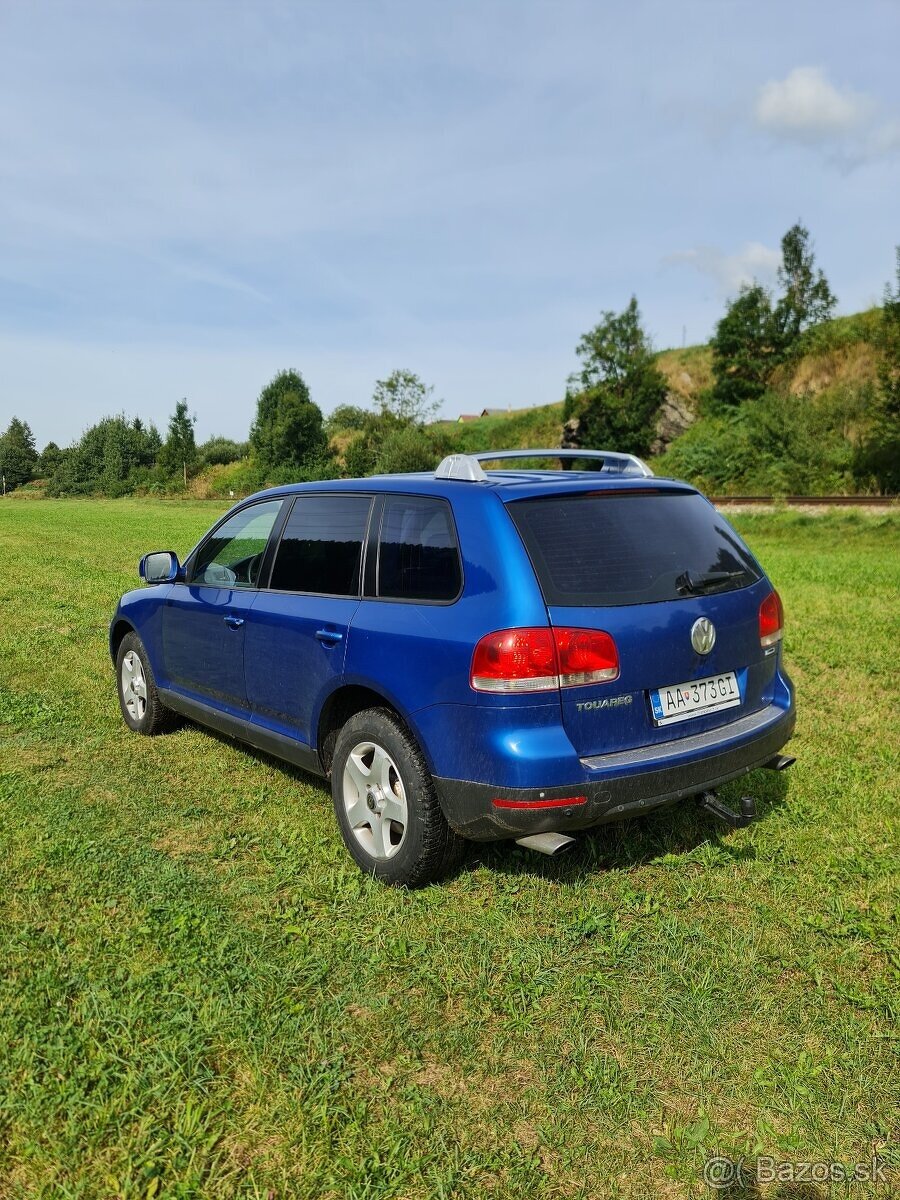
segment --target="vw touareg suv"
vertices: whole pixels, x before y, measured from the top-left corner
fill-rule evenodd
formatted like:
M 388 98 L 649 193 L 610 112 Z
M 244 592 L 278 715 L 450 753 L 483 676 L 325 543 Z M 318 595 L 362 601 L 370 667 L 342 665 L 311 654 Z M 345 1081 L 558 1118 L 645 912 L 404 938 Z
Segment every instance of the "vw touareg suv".
M 346 846 L 362 869 L 386 882 L 417 885 L 439 877 L 460 859 L 466 840 L 533 839 L 538 849 L 563 844 L 569 833 L 704 793 L 759 766 L 781 767 L 793 760 L 778 755 L 795 727 L 793 690 L 782 663 L 782 605 L 763 569 L 720 513 L 695 488 L 656 476 L 629 455 L 554 451 L 449 457 L 435 472 L 290 485 L 264 491 L 236 504 L 180 562 L 173 551 L 149 553 L 139 564 L 145 586 L 123 596 L 110 626 L 110 642 L 124 721 L 138 733 L 155 734 L 183 715 L 330 780 L 335 812 Z M 533 468 L 542 457 L 584 459 L 593 470 Z M 479 460 L 532 459 L 532 464 L 484 472 Z

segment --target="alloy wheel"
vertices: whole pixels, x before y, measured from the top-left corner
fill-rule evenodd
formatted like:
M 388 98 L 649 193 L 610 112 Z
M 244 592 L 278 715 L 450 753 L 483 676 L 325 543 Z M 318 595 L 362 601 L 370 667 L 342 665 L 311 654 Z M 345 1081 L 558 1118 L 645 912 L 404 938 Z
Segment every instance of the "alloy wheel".
M 347 758 L 343 774 L 342 788 L 344 805 L 349 825 L 357 841 L 369 856 L 378 859 L 388 859 L 394 856 L 403 844 L 408 824 L 408 810 L 405 789 L 396 764 L 384 748 L 371 741 L 363 741 L 354 746 Z
M 122 659 L 121 672 L 121 687 L 124 706 L 129 715 L 134 721 L 139 722 L 143 719 L 147 706 L 147 685 L 142 662 L 137 654 L 133 650 L 129 650 Z

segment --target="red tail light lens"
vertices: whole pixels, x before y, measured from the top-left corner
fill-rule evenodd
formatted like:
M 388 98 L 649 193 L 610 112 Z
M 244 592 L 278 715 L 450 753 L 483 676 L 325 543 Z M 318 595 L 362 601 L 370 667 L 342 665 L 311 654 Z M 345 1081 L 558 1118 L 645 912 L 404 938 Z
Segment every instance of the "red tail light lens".
M 476 690 L 492 692 L 526 692 L 552 689 L 558 686 L 558 670 L 555 646 L 550 628 L 526 628 L 500 631 L 487 635 L 478 642 L 474 653 L 470 678 L 471 686 Z
M 617 649 L 612 637 L 607 632 L 572 628 L 555 629 L 555 637 L 559 663 L 560 684 L 564 687 L 616 680 L 619 673 L 619 663 Z
M 474 690 L 499 693 L 544 691 L 569 686 L 610 681 L 618 677 L 619 669 L 617 649 L 610 635 L 601 631 L 565 628 L 557 629 L 544 627 L 497 631 L 482 638 L 475 648 L 469 682 Z
M 777 591 L 772 591 L 761 604 L 759 611 L 759 629 L 761 646 L 766 647 L 774 645 L 782 638 L 784 621 L 783 606 Z

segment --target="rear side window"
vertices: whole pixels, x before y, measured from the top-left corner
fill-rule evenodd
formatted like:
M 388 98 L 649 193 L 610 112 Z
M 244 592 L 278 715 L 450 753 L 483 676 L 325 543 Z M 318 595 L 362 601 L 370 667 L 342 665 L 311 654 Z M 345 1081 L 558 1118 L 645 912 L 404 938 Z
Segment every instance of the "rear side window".
M 385 501 L 381 530 L 378 563 L 378 594 L 381 598 L 426 601 L 453 601 L 459 593 L 462 579 L 457 543 L 448 504 L 443 500 L 411 496 L 388 496 Z
M 563 606 L 614 606 L 670 600 L 691 594 L 714 594 L 748 586 L 760 578 L 758 565 L 729 525 L 701 496 L 690 493 L 660 493 L 652 494 L 586 495 L 534 499 L 511 503 L 508 508 L 529 553 L 547 603 Z
M 279 590 L 343 596 L 358 595 L 362 550 L 371 504 L 371 497 L 346 494 L 297 496 L 284 528 L 273 568 L 270 587 Z

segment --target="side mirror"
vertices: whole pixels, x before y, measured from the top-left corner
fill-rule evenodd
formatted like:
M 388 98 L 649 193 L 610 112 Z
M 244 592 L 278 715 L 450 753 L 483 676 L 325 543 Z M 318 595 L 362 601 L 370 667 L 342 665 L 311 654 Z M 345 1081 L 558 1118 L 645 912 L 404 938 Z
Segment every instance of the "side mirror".
M 160 551 L 147 554 L 139 562 L 139 573 L 142 580 L 147 584 L 156 584 L 172 582 L 177 578 L 180 570 L 180 565 L 176 554 L 171 551 Z

